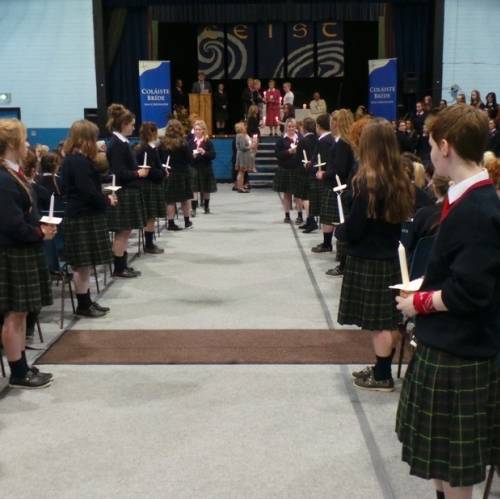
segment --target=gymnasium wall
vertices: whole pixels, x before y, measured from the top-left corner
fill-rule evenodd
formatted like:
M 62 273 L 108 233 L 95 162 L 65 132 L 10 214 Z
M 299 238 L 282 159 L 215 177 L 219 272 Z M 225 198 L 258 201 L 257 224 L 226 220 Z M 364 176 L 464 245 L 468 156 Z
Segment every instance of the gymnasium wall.
M 444 40 L 443 55 L 443 99 L 452 100 L 449 88 L 456 83 L 466 95 L 468 102 L 472 88 L 479 90 L 484 102 L 486 94 L 490 91 L 494 91 L 500 94 L 500 51 L 498 47 L 497 36 L 500 17 L 500 0 L 445 0 Z
M 97 107 L 92 0 L 1 0 L 0 5 L 0 92 L 12 93 L 12 102 L 6 106 L 20 107 L 23 121 L 29 129 L 29 139 L 31 143 L 44 143 L 53 146 L 62 138 L 66 137 L 67 130 L 74 120 L 83 118 L 83 109 Z

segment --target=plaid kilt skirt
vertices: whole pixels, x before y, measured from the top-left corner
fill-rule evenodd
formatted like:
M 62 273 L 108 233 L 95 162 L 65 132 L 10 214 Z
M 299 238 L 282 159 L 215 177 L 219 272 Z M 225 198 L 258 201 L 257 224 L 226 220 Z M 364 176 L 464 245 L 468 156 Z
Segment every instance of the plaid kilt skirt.
M 35 243 L 31 245 L 0 249 L 0 315 L 11 311 L 20 312 L 33 312 L 38 311 L 44 306 L 52 305 L 52 297 L 51 282 L 46 257 L 41 243 Z
M 107 217 L 108 227 L 110 231 L 117 232 L 127 230 L 143 228 L 146 222 L 146 217 L 144 204 L 141 189 L 128 188 L 123 188 L 117 191 L 118 203 L 116 207 L 108 207 L 107 212 Z
M 167 204 L 172 204 L 192 199 L 193 198 L 193 194 L 191 182 L 191 176 L 189 171 L 173 171 L 164 183 L 164 198 Z
M 321 224 L 332 225 L 336 225 L 340 224 L 340 219 L 337 201 L 337 195 L 331 187 L 325 187 L 324 185 L 322 192 L 321 198 L 320 215 L 320 220 Z M 346 214 L 346 205 L 344 200 L 342 199 L 344 215 Z
M 217 186 L 215 178 L 212 167 L 204 165 L 205 166 L 201 166 L 191 167 L 191 174 L 192 192 L 195 193 L 201 192 L 202 193 L 212 193 L 217 192 Z
M 309 177 L 309 187 L 308 191 L 309 207 L 309 216 L 319 216 L 321 209 L 321 203 L 324 187 L 322 182 L 315 178 Z
M 356 325 L 367 330 L 396 330 L 403 317 L 397 309 L 395 299 L 397 292 L 388 288 L 388 286 L 401 282 L 401 277 L 398 259 L 390 260 L 378 260 L 361 258 L 347 255 L 342 285 L 338 316 L 338 323 L 343 324 Z
M 155 218 L 165 218 L 166 214 L 166 210 L 163 184 L 150 181 L 143 182 L 141 187 L 144 205 L 146 221 Z
M 63 231 L 64 245 L 63 252 L 65 260 L 74 268 L 87 267 L 94 265 L 106 264 L 112 262 L 112 253 L 106 216 L 105 214 L 97 214 L 74 218 L 65 217 L 64 222 Z
M 278 167 L 275 174 L 273 184 L 273 190 L 276 192 L 290 193 L 291 194 L 295 191 L 296 180 L 295 169 L 287 169 Z
M 452 486 L 469 486 L 485 480 L 485 468 L 488 464 L 500 466 L 500 368 L 494 359 L 462 359 L 444 352 L 419 344 L 407 370 L 402 387 L 397 416 L 396 431 L 402 444 L 402 460 L 410 465 L 410 474 L 426 479 L 446 480 Z
M 309 191 L 309 174 L 307 170 L 303 167 L 299 167 L 295 169 L 295 184 L 293 194 L 295 197 L 303 200 L 307 200 L 309 196 L 308 197 Z

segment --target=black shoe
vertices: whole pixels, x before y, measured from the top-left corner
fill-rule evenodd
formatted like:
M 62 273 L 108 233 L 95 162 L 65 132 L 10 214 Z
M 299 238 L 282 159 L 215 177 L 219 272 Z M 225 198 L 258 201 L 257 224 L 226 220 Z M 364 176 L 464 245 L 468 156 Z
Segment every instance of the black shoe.
M 32 366 L 28 369 L 31 371 L 35 374 L 47 377 L 52 380 L 53 378 L 53 374 L 51 373 L 42 373 L 37 367 L 33 366 Z
M 49 377 L 48 374 L 40 373 L 41 372 L 35 373 L 31 368 L 24 377 L 20 378 L 12 377 L 11 375 L 9 382 L 9 386 L 13 388 L 32 389 L 46 388 L 50 385 L 52 381 L 52 377 Z
M 303 230 L 309 227 L 308 223 L 306 223 L 308 222 L 304 223 L 298 227 L 299 230 Z
M 238 191 L 238 188 L 235 186 L 233 186 L 232 189 L 232 191 Z
M 374 366 L 368 366 L 363 369 L 359 371 L 354 371 L 351 373 L 353 377 L 357 379 L 360 378 L 366 378 L 371 376 L 374 368 Z
M 162 254 L 164 253 L 164 249 L 162 249 L 157 246 L 153 244 L 151 247 L 147 247 L 147 245 L 144 249 L 144 252 L 150 254 Z
M 326 273 L 327 275 L 334 276 L 343 276 L 343 267 L 339 265 L 333 269 L 328 270 Z
M 332 246 L 325 246 L 324 244 L 320 244 L 312 248 L 312 252 L 316 253 L 331 252 L 332 252 Z
M 204 210 L 204 214 L 209 214 L 211 213 L 209 208 L 205 208 Z
M 359 377 L 354 379 L 354 385 L 359 388 L 372 391 L 390 392 L 394 391 L 394 381 L 392 377 L 385 380 L 375 380 L 373 370 L 368 377 Z
M 98 318 L 102 317 L 106 315 L 106 312 L 97 309 L 91 304 L 89 308 L 84 309 L 84 308 L 77 307 L 76 312 L 75 310 L 75 315 L 91 318 Z
M 183 229 L 177 225 L 175 223 L 171 225 L 169 225 L 167 226 L 167 230 L 170 231 L 180 231 Z
M 110 309 L 109 307 L 105 307 L 100 305 L 96 302 L 91 302 L 91 303 L 93 307 L 94 308 L 99 311 L 106 312 L 106 313 L 110 311 Z
M 196 209 L 192 209 L 191 213 L 191 217 L 194 218 L 196 217 Z
M 128 268 L 127 268 L 120 272 L 114 271 L 113 273 L 113 277 L 128 278 L 135 278 L 139 276 L 137 272 L 132 270 Z
M 185 223 L 185 227 L 183 228 L 187 229 L 191 229 L 193 227 L 193 223 L 190 221 Z
M 304 223 L 304 221 L 302 217 L 300 216 L 298 216 L 295 221 L 296 226 L 297 225 L 300 225 Z
M 288 216 L 287 215 L 284 219 L 284 223 L 289 224 L 291 224 L 291 218 Z
M 316 230 L 318 230 L 319 226 L 315 223 L 313 224 L 308 225 L 304 228 L 303 233 L 310 233 Z

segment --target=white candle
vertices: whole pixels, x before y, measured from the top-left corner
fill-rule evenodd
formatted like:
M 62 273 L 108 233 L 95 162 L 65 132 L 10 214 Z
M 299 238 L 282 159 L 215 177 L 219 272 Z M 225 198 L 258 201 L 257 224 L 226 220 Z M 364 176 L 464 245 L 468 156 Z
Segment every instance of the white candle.
M 322 164 L 321 163 L 321 157 L 319 152 L 318 154 L 318 165 Z
M 54 215 L 54 208 L 55 198 L 54 194 L 52 194 L 50 199 L 49 216 L 51 219 Z
M 115 174 L 112 174 L 112 187 L 116 187 L 116 178 Z
M 342 202 L 341 199 L 341 193 L 340 191 L 337 195 L 337 200 L 339 215 L 340 222 L 342 225 L 345 221 L 344 215 Z
M 146 167 L 147 165 L 147 152 L 145 152 L 144 156 L 143 167 Z
M 337 175 L 336 174 L 336 178 L 337 186 L 340 187 L 342 185 L 340 179 L 341 178 Z
M 171 155 L 167 156 L 166 168 L 169 169 L 170 167 L 170 156 Z
M 306 155 L 306 151 L 304 148 L 303 152 L 304 162 L 306 163 L 308 162 L 307 153 Z
M 398 252 L 400 268 L 402 279 L 402 284 L 404 285 L 408 285 L 410 281 L 409 276 L 407 261 L 405 247 L 401 244 L 403 243 L 399 242 Z

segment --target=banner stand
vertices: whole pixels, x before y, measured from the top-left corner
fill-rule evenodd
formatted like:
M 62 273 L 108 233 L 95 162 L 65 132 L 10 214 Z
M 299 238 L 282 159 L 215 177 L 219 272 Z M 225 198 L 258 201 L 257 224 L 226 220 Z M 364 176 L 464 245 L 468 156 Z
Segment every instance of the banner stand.
M 375 116 L 384 118 L 390 121 L 395 121 L 397 118 L 397 58 L 385 59 L 369 60 L 369 112 Z

